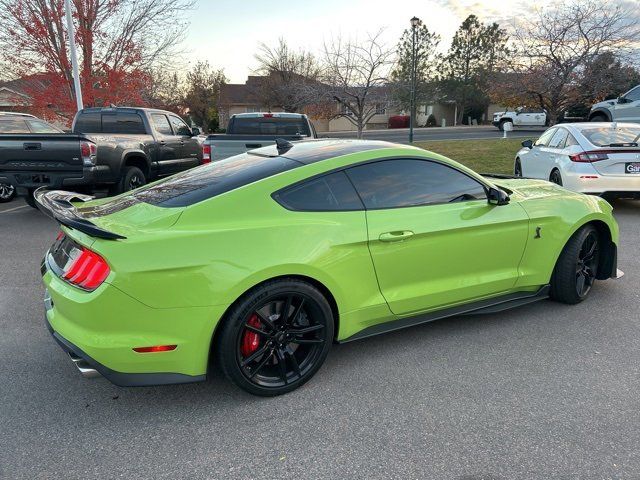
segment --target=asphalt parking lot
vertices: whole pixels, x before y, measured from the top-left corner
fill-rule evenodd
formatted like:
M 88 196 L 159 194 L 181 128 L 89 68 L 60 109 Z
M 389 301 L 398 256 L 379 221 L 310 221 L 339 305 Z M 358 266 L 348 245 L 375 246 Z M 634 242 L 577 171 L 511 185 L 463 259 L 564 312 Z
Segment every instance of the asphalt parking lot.
M 627 273 L 622 279 L 598 283 L 587 302 L 571 307 L 545 301 L 494 315 L 453 318 L 333 348 L 323 369 L 302 388 L 280 398 L 257 398 L 239 391 L 215 372 L 205 384 L 121 389 L 101 379 L 84 380 L 44 327 L 39 263 L 57 233 L 56 224 L 18 200 L 0 207 L 0 479 L 45 478 L 339 478 L 492 479 L 580 479 L 637 478 L 640 474 L 640 367 L 639 276 L 640 201 L 616 201 L 614 207 L 622 231 L 618 266 Z

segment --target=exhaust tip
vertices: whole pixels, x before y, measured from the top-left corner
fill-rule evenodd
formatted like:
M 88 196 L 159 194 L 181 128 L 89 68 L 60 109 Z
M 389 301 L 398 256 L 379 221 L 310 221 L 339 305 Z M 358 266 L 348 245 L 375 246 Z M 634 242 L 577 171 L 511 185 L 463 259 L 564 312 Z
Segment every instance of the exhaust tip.
M 74 364 L 77 368 L 81 375 L 85 378 L 96 378 L 101 376 L 99 372 L 90 366 L 85 360 L 71 352 L 69 352 L 69 355 Z

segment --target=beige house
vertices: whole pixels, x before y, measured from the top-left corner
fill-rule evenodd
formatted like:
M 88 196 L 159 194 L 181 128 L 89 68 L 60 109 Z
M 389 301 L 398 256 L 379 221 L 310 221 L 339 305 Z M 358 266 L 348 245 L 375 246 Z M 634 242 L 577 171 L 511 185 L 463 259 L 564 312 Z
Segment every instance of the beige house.
M 242 113 L 249 113 L 265 111 L 278 112 L 284 110 L 277 108 L 270 108 L 262 104 L 259 93 L 262 86 L 262 76 L 249 76 L 245 84 L 224 84 L 221 88 L 218 109 L 220 127 L 225 128 L 231 115 Z M 418 127 L 425 126 L 430 115 L 434 115 L 437 126 L 455 126 L 457 111 L 455 102 L 442 102 L 431 105 L 422 105 L 417 107 L 417 113 L 416 122 Z M 326 115 L 315 117 L 311 113 L 309 116 L 317 131 L 322 133 L 344 131 L 356 131 L 356 126 L 344 116 L 338 116 L 330 118 Z M 366 126 L 366 130 L 383 129 L 388 128 L 389 118 L 396 115 L 408 115 L 408 113 L 397 108 L 383 104 L 376 104 L 376 113 L 369 121 Z M 492 104 L 489 108 L 489 119 L 479 119 L 486 122 L 491 119 L 494 112 L 503 108 Z M 336 101 L 335 106 L 335 112 L 337 116 L 343 107 Z

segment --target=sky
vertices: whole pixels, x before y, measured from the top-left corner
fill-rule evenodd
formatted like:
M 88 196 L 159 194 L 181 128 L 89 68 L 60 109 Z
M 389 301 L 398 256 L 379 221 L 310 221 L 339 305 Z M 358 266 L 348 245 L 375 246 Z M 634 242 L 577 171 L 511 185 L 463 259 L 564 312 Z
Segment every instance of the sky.
M 186 36 L 186 46 L 189 52 L 188 59 L 190 63 L 200 60 L 208 60 L 212 66 L 223 69 L 231 83 L 243 83 L 256 66 L 254 56 L 261 42 L 274 46 L 282 36 L 289 45 L 318 53 L 322 51 L 323 43 L 338 35 L 355 38 L 366 38 L 368 34 L 384 29 L 383 38 L 391 45 L 396 44 L 404 29 L 409 27 L 409 19 L 415 16 L 420 17 L 430 30 L 440 34 L 442 40 L 440 48 L 446 49 L 459 25 L 471 12 L 485 22 L 496 21 L 506 26 L 512 24 L 518 17 L 525 18 L 532 8 L 548 5 L 553 0 L 313 0 L 199 0 L 189 19 L 191 23 Z

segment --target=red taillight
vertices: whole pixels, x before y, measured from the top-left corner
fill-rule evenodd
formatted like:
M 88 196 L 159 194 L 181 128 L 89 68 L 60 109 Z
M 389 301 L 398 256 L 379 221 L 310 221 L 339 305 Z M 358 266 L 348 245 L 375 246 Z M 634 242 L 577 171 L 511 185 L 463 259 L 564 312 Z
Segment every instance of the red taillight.
M 581 152 L 581 153 L 570 155 L 570 160 L 573 162 L 586 163 L 597 162 L 595 161 L 605 160 L 609 158 L 606 153 L 598 152 Z
M 210 163 L 211 161 L 211 146 L 206 144 L 205 143 L 202 147 L 202 164 Z
M 133 348 L 134 351 L 138 353 L 146 353 L 161 352 L 172 351 L 176 349 L 178 345 L 158 345 L 160 346 L 138 347 Z
M 95 143 L 88 141 L 81 141 L 80 144 L 81 156 L 84 164 L 88 166 L 90 165 L 94 165 L 96 161 L 97 147 Z
M 83 247 L 77 250 L 78 254 L 67 266 L 62 276 L 66 280 L 70 283 L 87 290 L 93 290 L 103 283 L 109 274 L 111 269 L 103 258 L 97 254 Z

